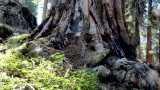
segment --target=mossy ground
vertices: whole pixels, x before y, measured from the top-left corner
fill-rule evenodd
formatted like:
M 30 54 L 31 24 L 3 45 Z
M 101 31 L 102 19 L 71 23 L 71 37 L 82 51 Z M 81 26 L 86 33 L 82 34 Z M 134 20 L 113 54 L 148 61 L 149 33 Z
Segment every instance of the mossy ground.
M 15 35 L 7 39 L 6 44 L 5 42 L 5 46 L 9 49 L 13 49 L 19 47 L 21 44 L 22 46 L 23 41 L 22 40 L 30 35 L 28 34 L 21 34 L 23 35 L 13 34 Z

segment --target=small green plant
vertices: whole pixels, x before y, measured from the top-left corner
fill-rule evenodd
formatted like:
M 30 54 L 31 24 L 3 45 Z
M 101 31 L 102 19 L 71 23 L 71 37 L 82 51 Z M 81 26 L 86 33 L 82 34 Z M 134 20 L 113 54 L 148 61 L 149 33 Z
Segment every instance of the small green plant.
M 64 60 L 64 54 L 61 54 L 57 52 L 57 53 L 54 54 L 49 57 L 53 58 L 55 60 Z

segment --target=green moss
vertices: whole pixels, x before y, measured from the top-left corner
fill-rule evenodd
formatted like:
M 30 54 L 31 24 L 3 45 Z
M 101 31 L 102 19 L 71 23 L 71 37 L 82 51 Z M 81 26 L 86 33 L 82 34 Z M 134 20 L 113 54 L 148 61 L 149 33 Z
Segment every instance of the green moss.
M 27 42 L 15 49 L 13 49 L 17 52 L 20 52 L 24 55 L 30 57 L 35 57 L 42 56 L 42 48 L 37 44 L 39 43 L 35 42 L 31 41 L 33 42 Z
M 48 41 L 43 45 L 49 46 L 51 43 L 52 42 Z
M 38 40 L 42 41 L 46 41 L 46 39 L 44 38 L 39 38 Z
M 20 41 L 21 43 L 22 41 L 20 40 L 24 39 L 24 38 L 29 36 L 29 34 L 24 34 L 20 35 L 17 35 L 9 38 L 6 43 L 5 45 L 8 46 L 6 47 L 10 49 L 11 47 L 12 49 L 17 47 L 21 45 Z
M 36 47 L 35 43 L 28 43 L 28 50 L 30 51 L 34 49 Z
M 51 42 L 49 40 L 45 38 L 39 38 L 38 40 L 43 44 L 47 46 L 49 46 Z

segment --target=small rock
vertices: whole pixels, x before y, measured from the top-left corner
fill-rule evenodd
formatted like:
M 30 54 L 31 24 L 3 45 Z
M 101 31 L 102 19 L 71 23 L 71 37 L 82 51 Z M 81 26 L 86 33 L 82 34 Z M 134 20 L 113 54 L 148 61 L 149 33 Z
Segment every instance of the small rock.
M 25 84 L 27 85 L 17 85 L 16 84 L 15 89 L 20 90 L 36 90 L 38 89 L 33 86 L 34 85 L 29 84 Z
M 138 87 L 142 88 L 143 87 L 147 85 L 147 83 L 145 79 L 139 78 L 137 81 Z
M 159 78 L 158 74 L 155 70 L 149 69 L 149 71 L 147 72 L 146 79 L 148 84 L 149 82 L 150 87 L 154 88 L 157 87 L 157 86 L 159 82 L 157 82 Z M 156 90 L 156 89 L 155 88 L 155 90 Z
M 123 59 L 116 60 L 116 61 L 113 66 L 114 70 L 118 69 L 125 64 L 123 63 L 129 61 L 125 58 L 121 58 Z
M 114 56 L 112 56 L 108 58 L 105 60 L 105 62 L 107 66 L 107 68 L 112 68 L 116 61 L 117 59 L 118 61 L 118 57 Z
M 127 73 L 126 71 L 126 75 L 124 81 L 129 82 L 131 82 L 135 84 L 137 81 L 136 77 L 135 76 L 136 73 L 134 69 L 131 70 L 130 69 Z
M 106 78 L 110 75 L 111 71 L 102 65 L 94 68 L 93 67 L 93 71 L 98 73 L 99 78 Z
M 135 64 L 136 64 L 138 63 L 133 61 L 129 61 L 125 58 L 121 58 L 123 59 L 116 60 L 115 64 L 113 65 L 113 69 L 118 70 L 118 69 L 122 69 L 127 71 L 132 69 L 133 68 Z
M 124 70 L 122 70 L 117 72 L 113 75 L 115 75 L 117 80 L 121 82 L 125 77 L 126 71 Z
M 104 57 L 111 51 L 108 49 L 103 48 L 105 49 L 99 50 L 97 51 L 92 54 L 88 59 L 86 65 L 89 67 L 93 67 L 102 61 L 102 59 L 106 58 Z

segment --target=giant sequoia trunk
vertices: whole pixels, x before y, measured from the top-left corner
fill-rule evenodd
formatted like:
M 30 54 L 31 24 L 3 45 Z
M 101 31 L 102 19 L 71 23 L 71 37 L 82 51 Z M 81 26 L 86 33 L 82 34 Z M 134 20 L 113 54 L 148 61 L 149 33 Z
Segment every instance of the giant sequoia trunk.
M 85 59 L 86 58 L 94 52 L 101 50 L 104 48 L 110 49 L 110 53 L 106 56 L 106 58 L 110 56 L 125 57 L 131 60 L 136 60 L 136 53 L 135 49 L 130 42 L 129 38 L 126 31 L 124 15 L 124 6 L 123 6 L 125 2 L 124 0 L 55 0 L 54 4 L 55 4 L 45 20 L 33 31 L 30 37 L 30 39 L 37 39 L 41 37 L 48 37 L 48 38 L 52 43 L 52 47 L 64 51 L 67 57 L 70 58 L 74 58 L 74 60 L 77 60 L 77 58 Z

